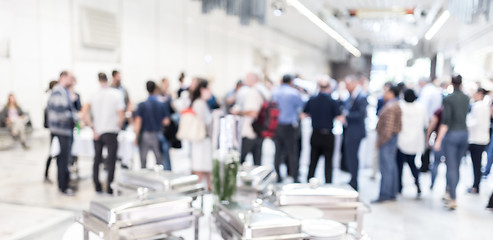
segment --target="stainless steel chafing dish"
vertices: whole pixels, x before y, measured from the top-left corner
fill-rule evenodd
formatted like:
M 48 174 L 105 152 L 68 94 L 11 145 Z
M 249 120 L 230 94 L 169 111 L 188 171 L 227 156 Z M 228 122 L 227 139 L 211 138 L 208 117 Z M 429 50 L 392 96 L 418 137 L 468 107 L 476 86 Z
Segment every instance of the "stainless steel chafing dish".
M 229 203 L 225 202 L 216 204 L 213 215 L 224 239 L 261 240 L 288 239 L 302 239 L 308 235 L 302 233 L 301 225 L 301 221 L 292 218 L 280 211 L 271 205 L 263 204 L 261 200 L 257 200 L 251 205 L 241 205 L 237 203 Z
M 251 191 L 255 191 L 261 193 L 267 191 L 269 186 L 274 184 L 277 179 L 277 175 L 272 167 L 264 166 L 249 166 L 244 164 L 239 168 L 238 179 L 239 179 L 238 184 L 238 190 Z
M 362 234 L 363 217 L 364 213 L 369 212 L 369 208 L 358 200 L 359 193 L 348 185 L 338 185 L 328 184 L 320 185 L 317 179 L 311 179 L 309 184 L 287 184 L 278 188 L 276 194 L 277 201 L 276 202 L 282 209 L 282 206 L 307 206 L 314 207 L 322 211 L 321 219 L 329 219 L 344 223 L 357 222 L 357 227 L 355 235 L 359 238 Z
M 199 213 L 191 207 L 192 198 L 187 196 L 164 193 L 155 193 L 147 194 L 148 189 L 140 188 L 138 195 L 123 196 L 92 201 L 90 204 L 89 211 L 85 211 L 76 220 L 84 226 L 84 239 L 88 240 L 88 234 L 90 230 L 104 239 L 135 239 L 150 238 L 158 236 L 167 236 L 175 231 L 188 228 L 194 224 L 197 239 Z
M 188 194 L 204 191 L 204 185 L 199 183 L 198 176 L 175 173 L 166 170 L 162 170 L 162 166 L 157 166 L 153 169 L 123 170 L 117 182 L 119 191 L 120 190 L 130 189 L 134 191 L 138 188 L 141 187 L 147 188 L 152 191 L 171 191 Z

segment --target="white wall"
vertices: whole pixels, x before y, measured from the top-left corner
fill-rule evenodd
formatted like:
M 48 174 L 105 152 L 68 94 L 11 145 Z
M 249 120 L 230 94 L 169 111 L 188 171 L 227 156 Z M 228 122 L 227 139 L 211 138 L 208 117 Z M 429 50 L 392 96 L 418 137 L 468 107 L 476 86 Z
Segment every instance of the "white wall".
M 189 76 L 205 76 L 213 81 L 212 88 L 217 95 L 221 95 L 229 89 L 249 70 L 261 67 L 260 55 L 269 56 L 272 60 L 268 65 L 269 77 L 277 82 L 283 73 L 289 71 L 298 71 L 309 77 L 319 73 L 326 73 L 328 65 L 324 51 L 296 40 L 269 27 L 260 26 L 254 23 L 249 26 L 241 26 L 236 17 L 228 16 L 220 10 L 208 15 L 202 15 L 199 1 L 179 0 L 0 0 L 0 104 L 4 104 L 9 92 L 15 93 L 21 106 L 31 113 L 36 127 L 41 127 L 42 112 L 46 99 L 44 92 L 50 80 L 56 79 L 60 71 L 66 69 L 72 71 L 78 80 L 77 90 L 81 95 L 83 101 L 87 100 L 97 85 L 96 77 L 98 72 L 103 71 L 109 75 L 111 70 L 116 68 L 121 70 L 123 83 L 128 89 L 134 103 L 146 98 L 144 82 L 150 79 L 158 81 L 165 76 L 171 80 L 172 88 L 177 89 L 177 77 L 182 70 Z M 116 14 L 121 27 L 121 45 L 114 51 L 85 48 L 81 43 L 80 12 L 83 5 L 105 10 Z M 2 43 L 9 42 L 9 53 L 7 57 L 1 55 Z M 204 59 L 205 55 L 211 55 L 212 61 L 207 63 Z

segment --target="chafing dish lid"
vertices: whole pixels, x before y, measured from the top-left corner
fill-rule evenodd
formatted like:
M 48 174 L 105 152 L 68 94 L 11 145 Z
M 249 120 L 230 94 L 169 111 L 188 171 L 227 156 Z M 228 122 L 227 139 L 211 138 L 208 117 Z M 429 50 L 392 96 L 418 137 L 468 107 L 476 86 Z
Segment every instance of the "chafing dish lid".
M 273 228 L 291 226 L 301 226 L 301 222 L 288 216 L 287 214 L 276 209 L 272 206 L 265 204 L 260 206 L 244 205 L 240 205 L 237 203 L 229 203 L 227 204 L 220 204 L 222 209 L 238 223 L 244 226 L 252 228 Z
M 329 184 L 319 185 L 318 182 L 312 180 L 307 184 L 288 184 L 281 187 L 280 191 L 281 195 L 302 196 L 320 196 L 341 197 L 354 198 L 358 198 L 358 192 L 356 191 L 348 185 L 337 185 Z
M 172 205 L 174 204 L 184 206 L 191 206 L 192 198 L 185 196 L 166 193 L 160 192 L 153 192 L 146 195 L 148 193 L 143 193 L 126 196 L 122 196 L 104 199 L 95 200 L 91 201 L 90 206 L 91 204 L 90 211 L 94 208 L 92 207 L 98 205 L 96 206 L 102 207 L 112 212 L 116 212 L 130 210 L 134 208 L 146 206 L 150 206 L 160 204 L 167 204 Z
M 132 181 L 136 181 L 140 179 L 144 181 L 143 184 L 151 182 L 159 182 L 168 181 L 171 186 L 178 185 L 189 184 L 193 184 L 198 183 L 198 176 L 194 175 L 189 175 L 174 173 L 170 171 L 157 169 L 152 170 L 148 169 L 139 169 L 141 170 L 129 171 L 131 170 L 122 171 L 120 182 Z M 139 179 L 135 179 L 136 176 Z
M 239 176 L 241 180 L 245 183 L 250 183 L 254 181 L 256 179 L 264 180 L 273 170 L 271 167 L 263 166 L 254 166 L 242 165 L 239 172 Z

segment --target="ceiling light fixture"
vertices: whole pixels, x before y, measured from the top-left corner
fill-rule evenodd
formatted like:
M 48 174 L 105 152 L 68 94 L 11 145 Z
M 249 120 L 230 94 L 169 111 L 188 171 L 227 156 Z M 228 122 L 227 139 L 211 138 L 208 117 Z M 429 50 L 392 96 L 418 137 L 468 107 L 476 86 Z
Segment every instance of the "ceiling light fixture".
M 287 2 L 316 25 L 341 45 L 349 52 L 356 57 L 361 57 L 361 52 L 341 35 L 318 17 L 298 0 L 288 0 Z
M 450 16 L 450 12 L 446 10 L 440 15 L 440 16 L 433 24 L 430 28 L 425 34 L 425 39 L 427 40 L 431 40 L 440 29 L 443 26 Z

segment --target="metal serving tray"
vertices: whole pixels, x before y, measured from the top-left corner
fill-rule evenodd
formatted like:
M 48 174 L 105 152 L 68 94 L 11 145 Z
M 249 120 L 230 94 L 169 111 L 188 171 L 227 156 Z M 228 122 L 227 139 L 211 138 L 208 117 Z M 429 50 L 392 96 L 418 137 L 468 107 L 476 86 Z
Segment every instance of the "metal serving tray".
M 198 176 L 194 175 L 190 175 L 174 173 L 170 171 L 162 170 L 159 168 L 152 170 L 148 169 L 130 170 L 126 170 L 122 171 L 120 176 L 118 180 L 118 184 L 125 187 L 130 188 L 136 189 L 139 187 L 144 187 L 150 190 L 155 191 L 170 191 L 185 192 L 189 191 L 194 188 L 199 182 Z
M 172 195 L 168 193 L 152 193 L 147 196 L 145 191 L 141 190 L 140 194 L 137 195 L 123 196 L 93 201 L 90 204 L 89 213 L 100 219 L 110 225 L 124 226 L 129 224 L 134 225 L 176 218 L 185 217 L 191 215 L 193 210 L 191 203 L 192 199 L 191 197 L 176 195 Z
M 341 204 L 358 202 L 359 193 L 348 185 L 338 185 L 328 184 L 320 185 L 315 181 L 311 181 L 311 183 L 305 184 L 288 184 L 281 187 L 278 191 L 278 197 L 279 205 L 283 206 L 288 205 L 300 205 L 323 206 L 328 206 L 336 204 Z
M 254 205 L 240 205 L 236 203 L 220 203 L 216 204 L 216 210 L 213 212 L 218 226 L 221 230 L 223 237 L 230 239 L 250 239 L 254 240 L 279 239 L 302 239 L 306 235 L 302 233 L 301 225 L 301 221 L 292 218 L 277 209 L 273 206 L 261 203 L 261 201 L 257 201 Z
M 238 174 L 238 190 L 246 191 L 250 191 L 263 192 L 267 191 L 269 186 L 274 184 L 277 179 L 277 175 L 272 167 L 264 166 L 249 166 L 244 164 L 240 168 Z

